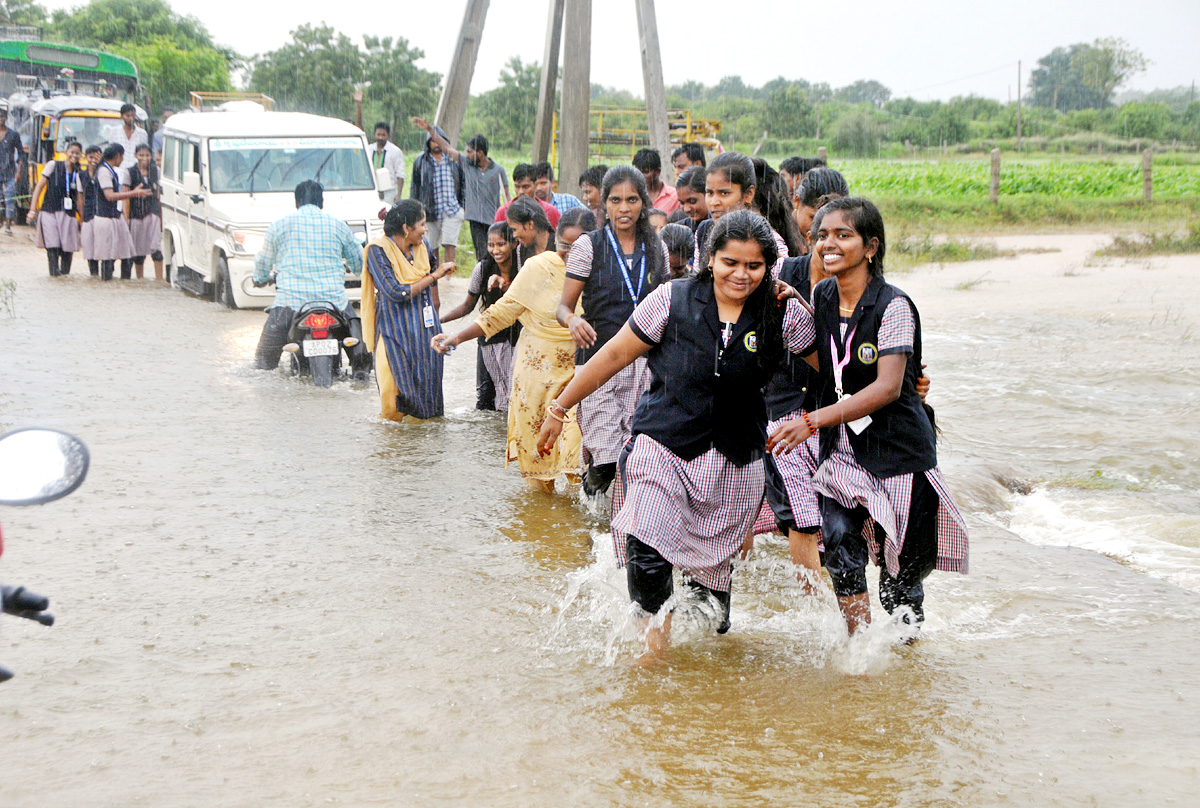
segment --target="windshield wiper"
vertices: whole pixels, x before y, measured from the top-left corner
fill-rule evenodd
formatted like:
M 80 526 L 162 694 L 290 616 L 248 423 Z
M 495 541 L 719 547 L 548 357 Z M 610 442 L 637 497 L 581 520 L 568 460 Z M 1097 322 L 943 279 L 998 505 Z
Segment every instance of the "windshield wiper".
M 331 149 L 329 153 L 317 170 L 314 176 L 314 180 L 318 182 L 320 181 L 320 176 L 323 169 L 332 157 L 334 153 Z
M 249 195 L 253 197 L 254 189 L 254 176 L 257 169 L 265 158 L 269 150 L 264 149 L 260 157 L 253 166 L 249 175 Z

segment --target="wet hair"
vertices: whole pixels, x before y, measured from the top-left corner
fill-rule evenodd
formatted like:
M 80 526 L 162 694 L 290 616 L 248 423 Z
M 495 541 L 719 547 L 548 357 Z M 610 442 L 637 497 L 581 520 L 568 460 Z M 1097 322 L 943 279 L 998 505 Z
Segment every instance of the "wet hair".
M 744 194 L 748 189 L 757 187 L 757 179 L 753 163 L 750 158 L 740 153 L 731 151 L 719 155 L 707 166 L 706 177 L 718 173 L 722 174 L 729 183 L 739 186 Z
M 136 112 L 136 106 L 130 103 L 124 103 L 120 108 L 119 113 L 122 117 L 128 112 Z
M 717 253 L 732 241 L 757 243 L 762 251 L 765 267 L 763 279 L 744 304 L 759 319 L 758 361 L 761 369 L 773 370 L 784 351 L 782 328 L 784 308 L 775 298 L 773 291 L 774 285 L 770 269 L 779 258 L 777 245 L 770 224 L 763 216 L 749 209 L 741 209 L 724 215 L 711 227 L 706 246 L 706 254 L 710 257 L 708 266 L 698 269 L 697 280 L 712 284 L 714 275 L 712 265 Z
M 694 256 L 695 240 L 694 235 L 691 229 L 685 225 L 676 223 L 669 223 L 660 231 L 659 235 L 667 248 L 669 255 L 677 257 L 683 257 L 690 260 Z
M 661 240 L 649 220 L 649 213 L 652 208 L 652 202 L 649 197 L 645 178 L 640 169 L 627 165 L 618 165 L 608 170 L 605 175 L 602 190 L 602 200 L 605 205 L 614 187 L 625 182 L 632 184 L 642 201 L 641 211 L 635 225 L 636 236 L 644 246 L 649 278 L 663 277 L 669 274 L 663 264 Z
M 515 237 L 506 220 L 492 223 L 489 227 L 487 232 L 488 236 L 495 234 L 502 236 L 505 240 L 511 243 L 515 241 Z
M 790 256 L 804 255 L 805 245 L 798 226 L 792 215 L 792 207 L 786 181 L 762 158 L 751 158 L 755 169 L 757 188 L 753 203 L 754 208 L 768 219 L 769 223 L 785 241 Z
M 705 184 L 707 173 L 707 169 L 703 166 L 693 166 L 686 169 L 677 177 L 676 184 L 676 188 L 689 187 L 696 192 L 703 194 L 705 190 Z
M 779 171 L 785 171 L 795 177 L 802 177 L 814 169 L 825 165 L 825 162 L 819 158 L 807 158 L 800 156 L 794 156 L 788 158 L 781 162 Z
M 315 205 L 319 208 L 323 208 L 323 188 L 322 184 L 314 180 L 304 180 L 297 185 L 294 190 L 295 204 L 297 208 L 309 204 Z
M 485 136 L 481 134 L 477 134 L 468 140 L 466 144 L 467 147 L 487 155 L 489 150 L 489 142 Z
M 102 158 L 106 163 L 118 156 L 124 156 L 125 150 L 122 144 L 113 142 L 115 143 L 108 143 L 104 148 L 102 154 Z
M 388 211 L 384 219 L 384 233 L 386 237 L 403 236 L 405 232 L 405 228 L 412 229 L 426 216 L 426 210 L 422 203 L 414 199 L 404 199 L 392 206 Z
M 143 151 L 150 152 L 152 153 L 151 147 L 146 143 L 140 143 L 135 147 L 134 151 L 135 155 Z
M 536 180 L 536 173 L 533 165 L 522 163 L 518 163 L 514 168 L 512 174 L 512 179 L 514 183 L 524 180 Z
M 83 146 L 77 139 L 73 138 L 67 138 L 64 147 L 64 151 L 68 149 L 73 146 L 79 146 L 82 151 Z
M 540 179 L 544 177 L 552 181 L 554 179 L 552 166 L 550 162 L 546 161 L 536 162 L 533 166 L 534 174 L 534 179 Z
M 650 208 L 647 214 L 649 216 L 656 216 L 668 217 L 668 214 L 664 211 L 660 209 L 656 208 Z
M 585 232 L 590 232 L 596 229 L 595 215 L 588 209 L 584 207 L 574 207 L 562 215 L 556 230 L 556 235 L 562 235 L 568 228 L 579 227 Z
M 434 139 L 432 134 L 426 134 L 424 149 L 426 153 L 430 153 L 430 146 Z M 450 141 L 444 130 L 439 126 L 434 126 L 433 128 L 434 132 L 446 141 Z
M 390 125 L 384 121 L 380 121 L 375 124 L 372 131 L 376 131 L 382 128 L 390 137 L 391 131 Z
M 804 206 L 817 208 L 821 198 L 830 195 L 849 196 L 848 184 L 843 175 L 836 170 L 823 167 L 819 167 L 810 171 L 805 175 L 801 185 L 797 187 L 796 196 Z
M 671 156 L 672 161 L 681 154 L 686 155 L 689 160 L 693 163 L 698 163 L 702 167 L 706 165 L 706 154 L 702 144 L 688 142 L 690 143 L 683 143 L 672 151 Z
M 640 171 L 645 172 L 657 170 L 661 170 L 661 158 L 659 153 L 656 149 L 644 148 L 637 151 L 632 160 L 632 165 Z
M 545 212 L 539 203 L 525 196 L 519 196 L 510 203 L 506 211 L 507 219 L 521 225 L 532 222 L 538 230 L 548 233 L 553 233 L 554 231 Z
M 587 168 L 580 176 L 579 180 L 580 186 L 585 183 L 598 189 L 602 187 L 604 176 L 608 170 L 608 166 L 602 164 Z
M 84 150 L 84 154 L 85 156 L 89 154 L 98 153 L 102 154 L 103 150 L 99 145 L 93 144 L 88 146 Z
M 847 215 L 854 229 L 860 236 L 865 247 L 873 240 L 877 242 L 876 251 L 872 260 L 868 265 L 870 276 L 882 278 L 884 273 L 884 260 L 886 249 L 886 241 L 884 224 L 881 213 L 875 205 L 864 197 L 844 197 L 829 201 L 818 210 L 813 219 L 813 233 L 818 232 L 824 218 L 829 212 L 842 211 Z

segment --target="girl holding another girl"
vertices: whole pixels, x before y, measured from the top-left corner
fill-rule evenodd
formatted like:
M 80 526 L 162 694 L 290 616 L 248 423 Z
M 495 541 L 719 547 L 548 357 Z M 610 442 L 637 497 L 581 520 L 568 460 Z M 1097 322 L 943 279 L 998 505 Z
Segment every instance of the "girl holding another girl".
M 154 263 L 155 280 L 163 281 L 162 228 L 161 205 L 160 199 L 161 189 L 158 165 L 154 163 L 150 145 L 140 144 L 135 149 L 136 163 L 128 168 L 126 189 L 146 189 L 150 192 L 144 197 L 130 199 L 128 206 L 128 221 L 133 247 L 132 263 L 138 279 L 144 278 L 144 261 L 149 255 Z

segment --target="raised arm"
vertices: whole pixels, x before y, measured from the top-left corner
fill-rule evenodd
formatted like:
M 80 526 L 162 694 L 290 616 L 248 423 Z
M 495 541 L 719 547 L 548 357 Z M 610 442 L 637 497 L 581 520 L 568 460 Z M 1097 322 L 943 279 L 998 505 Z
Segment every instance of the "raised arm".
M 422 118 L 413 116 L 412 120 L 413 124 L 422 129 L 431 137 L 450 158 L 456 161 L 459 159 L 459 152 L 426 120 Z

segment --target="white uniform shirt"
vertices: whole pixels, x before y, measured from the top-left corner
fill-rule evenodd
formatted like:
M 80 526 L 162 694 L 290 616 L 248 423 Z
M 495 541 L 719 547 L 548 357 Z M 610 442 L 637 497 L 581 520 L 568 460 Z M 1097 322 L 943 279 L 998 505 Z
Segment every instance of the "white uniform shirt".
M 391 175 L 396 187 L 393 191 L 393 195 L 398 192 L 400 182 L 405 179 L 404 155 L 401 149 L 391 142 L 387 141 L 380 156 L 377 144 L 372 144 L 368 149 L 368 155 L 371 160 L 372 170 L 382 167 L 387 169 Z

